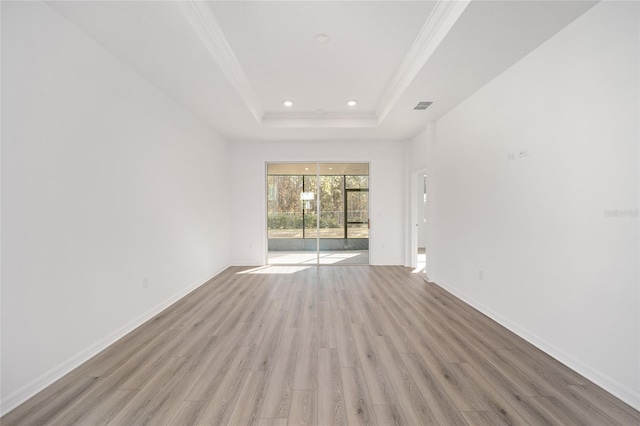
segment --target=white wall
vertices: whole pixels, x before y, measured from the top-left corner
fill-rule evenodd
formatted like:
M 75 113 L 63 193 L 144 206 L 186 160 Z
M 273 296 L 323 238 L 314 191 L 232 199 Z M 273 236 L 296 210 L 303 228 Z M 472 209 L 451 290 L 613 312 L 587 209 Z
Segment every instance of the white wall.
M 407 167 L 409 171 L 414 172 L 420 170 L 425 169 L 427 165 L 427 151 L 430 138 L 431 128 L 431 124 L 427 124 L 423 130 L 409 141 L 407 143 L 408 150 Z
M 404 157 L 404 143 L 368 142 L 245 142 L 231 145 L 231 159 L 232 177 L 229 182 L 232 192 L 233 229 L 232 244 L 232 263 L 238 265 L 261 265 L 265 263 L 266 251 L 265 162 L 305 161 L 354 162 L 371 162 L 370 171 L 370 215 L 371 219 L 370 240 L 370 264 L 385 264 L 398 265 L 403 264 L 404 254 Z
M 229 188 L 222 184 L 228 180 L 228 144 L 194 117 L 42 3 L 23 2 L 19 3 L 2 2 L 2 346 L 2 407 L 6 411 L 189 290 L 207 280 L 229 264 Z M 143 277 L 149 277 L 150 288 L 142 288 Z
M 631 404 L 640 407 L 640 352 L 639 217 L 607 217 L 606 210 L 638 210 L 639 79 L 639 4 L 635 2 L 602 2 L 434 124 L 435 140 L 431 141 L 429 163 L 435 165 L 435 272 L 436 281 Z M 523 149 L 528 150 L 528 157 L 507 161 L 508 154 Z M 483 271 L 485 279 L 479 280 L 479 270 Z

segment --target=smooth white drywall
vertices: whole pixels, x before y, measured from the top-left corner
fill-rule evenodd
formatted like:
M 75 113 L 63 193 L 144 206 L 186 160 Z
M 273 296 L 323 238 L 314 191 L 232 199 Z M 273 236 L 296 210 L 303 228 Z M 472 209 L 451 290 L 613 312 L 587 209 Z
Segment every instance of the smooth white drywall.
M 601 2 L 434 124 L 435 136 L 428 155 L 435 168 L 435 274 L 436 281 L 532 341 L 543 349 L 636 407 L 640 407 L 640 341 L 638 192 L 639 94 L 639 4 L 635 2 Z M 508 162 L 508 153 L 514 153 L 517 159 Z M 519 158 L 519 151 L 526 150 L 529 156 Z M 619 210 L 618 216 L 612 218 L 608 212 Z
M 229 229 L 228 146 L 213 131 L 41 2 L 2 2 L 2 403 L 5 411 L 189 290 L 209 279 L 229 264 Z M 143 277 L 149 277 L 149 288 L 143 288 Z
M 427 149 L 431 131 L 431 124 L 427 124 L 423 130 L 410 140 L 407 142 L 408 156 L 408 169 L 412 172 L 425 169 L 427 166 Z
M 370 162 L 370 216 L 371 220 L 370 239 L 370 264 L 402 265 L 404 258 L 404 192 L 405 188 L 404 161 L 405 150 L 403 143 L 371 142 L 247 142 L 231 144 L 231 178 L 227 181 L 232 191 L 232 263 L 238 265 L 263 265 L 266 260 L 266 206 L 265 162 L 325 161 L 330 162 Z

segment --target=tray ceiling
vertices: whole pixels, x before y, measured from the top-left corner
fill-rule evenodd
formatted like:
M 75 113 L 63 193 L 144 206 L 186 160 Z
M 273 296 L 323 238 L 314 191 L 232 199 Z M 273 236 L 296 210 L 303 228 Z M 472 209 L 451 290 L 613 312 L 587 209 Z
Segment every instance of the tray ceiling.
M 595 2 L 571 1 L 421 1 L 182 1 L 174 2 L 118 1 L 114 2 L 63 1 L 46 3 L 153 84 L 230 140 L 406 140 L 421 131 L 427 123 L 437 119 L 590 8 Z M 419 101 L 434 102 L 426 111 L 412 110 Z M 328 42 L 316 42 L 317 35 L 327 35 Z M 294 101 L 291 107 L 284 107 L 283 100 Z M 357 100 L 356 106 L 347 106 L 347 100 Z

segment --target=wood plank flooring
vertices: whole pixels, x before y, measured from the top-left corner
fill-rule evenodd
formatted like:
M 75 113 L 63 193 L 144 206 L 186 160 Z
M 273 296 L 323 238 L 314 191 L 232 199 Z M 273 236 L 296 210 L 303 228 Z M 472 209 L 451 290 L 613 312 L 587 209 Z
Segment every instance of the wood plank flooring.
M 297 268 L 280 266 L 265 268 L 230 268 L 0 419 L 1 425 L 260 425 L 264 426 L 303 425 L 640 425 L 640 413 L 620 401 L 459 300 L 402 267 L 343 266 Z

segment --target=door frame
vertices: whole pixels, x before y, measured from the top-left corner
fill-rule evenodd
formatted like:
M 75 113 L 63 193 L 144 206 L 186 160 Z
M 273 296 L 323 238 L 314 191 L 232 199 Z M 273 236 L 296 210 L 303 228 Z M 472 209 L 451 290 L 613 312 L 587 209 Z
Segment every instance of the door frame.
M 420 212 L 418 200 L 419 191 L 420 189 L 420 194 L 424 194 L 424 183 L 424 176 L 427 175 L 427 170 L 423 168 L 411 173 L 410 191 L 411 211 L 409 227 L 410 249 L 410 267 L 414 269 L 417 267 L 418 244 L 419 238 L 418 233 L 419 210 Z M 423 178 L 420 181 L 422 185 L 418 183 L 419 178 Z M 428 222 L 424 226 L 428 229 Z M 428 238 L 424 245 L 426 246 L 428 242 Z M 427 221 L 429 220 L 429 216 L 427 214 Z M 426 267 L 424 272 L 426 275 Z

